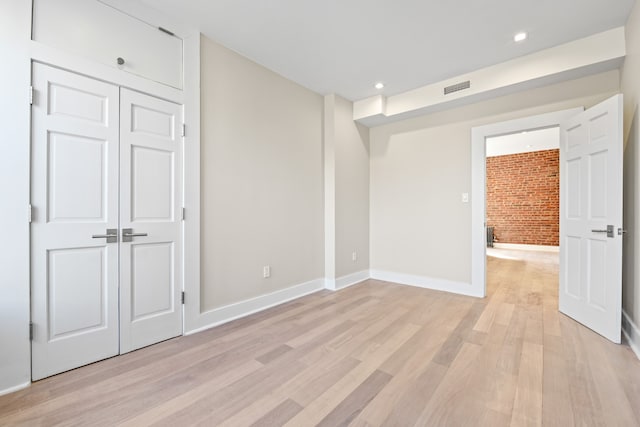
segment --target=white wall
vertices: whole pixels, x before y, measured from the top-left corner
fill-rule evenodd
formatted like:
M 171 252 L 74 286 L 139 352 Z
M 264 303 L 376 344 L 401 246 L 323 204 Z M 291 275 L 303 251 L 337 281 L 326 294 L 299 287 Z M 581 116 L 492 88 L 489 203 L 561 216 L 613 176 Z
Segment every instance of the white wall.
M 205 311 L 236 303 L 324 277 L 323 230 L 322 97 L 203 37 L 201 41 L 201 138 L 202 249 L 201 310 Z M 271 268 L 271 278 L 263 279 L 263 268 L 268 264 Z
M 471 127 L 580 106 L 591 106 L 617 92 L 619 88 L 619 72 L 615 70 L 609 72 L 507 96 L 451 110 L 374 128 L 370 131 L 371 169 L 371 209 L 370 213 L 371 269 L 376 272 L 395 273 L 384 277 L 407 275 L 425 285 L 438 282 L 440 288 L 471 283 L 471 204 L 461 203 L 461 193 L 471 191 L 470 165 L 471 161 Z
M 626 26 L 626 33 L 627 55 L 622 71 L 622 91 L 625 97 L 624 108 L 625 149 L 624 154 L 624 227 L 628 232 L 624 239 L 623 254 L 623 309 L 626 317 L 623 321 L 625 331 L 629 337 L 640 358 L 640 202 L 638 194 L 640 190 L 640 138 L 638 104 L 640 97 L 640 3 L 636 3 L 632 11 Z
M 353 121 L 353 103 L 336 95 L 334 112 L 335 136 L 335 265 L 337 278 L 364 271 L 369 269 L 369 129 Z M 352 254 L 356 251 L 356 261 L 353 261 Z
M 2 244 L 0 248 L 0 394 L 30 382 L 30 346 L 28 329 L 29 319 L 29 227 L 27 221 L 27 206 L 29 202 L 29 121 L 28 89 L 30 84 L 30 65 L 29 48 L 31 12 L 31 3 L 23 0 L 3 0 L 0 16 L 0 56 L 4 59 L 0 74 L 0 127 L 2 134 L 0 141 L 0 197 L 2 204 L 0 211 L 0 222 L 3 228 Z
M 413 130 L 399 126 L 387 126 L 371 129 L 371 263 L 372 269 L 469 283 L 470 279 L 470 203 L 461 204 L 461 192 L 470 193 L 470 127 L 465 123 L 452 125 L 429 127 Z

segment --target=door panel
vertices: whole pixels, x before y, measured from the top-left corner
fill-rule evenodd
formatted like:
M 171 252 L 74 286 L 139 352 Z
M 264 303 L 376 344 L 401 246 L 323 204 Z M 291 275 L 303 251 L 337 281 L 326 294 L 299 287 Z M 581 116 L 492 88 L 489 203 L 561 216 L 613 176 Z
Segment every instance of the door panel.
M 105 294 L 108 286 L 104 272 L 105 258 L 104 248 L 79 248 L 49 251 L 48 263 L 49 269 L 48 285 L 49 293 L 48 299 L 49 313 L 50 337 L 52 341 L 81 331 L 86 333 L 90 331 L 104 328 L 107 310 Z
M 89 222 L 104 221 L 106 216 L 104 198 L 106 191 L 105 185 L 108 181 L 107 141 L 83 136 L 63 134 L 50 131 L 48 145 L 49 149 L 48 160 L 48 222 L 78 221 Z
M 52 82 L 49 88 L 49 114 L 53 116 L 60 115 L 108 126 L 108 98 L 101 94 L 86 92 L 77 88 L 65 86 Z
M 33 63 L 33 83 L 36 94 L 32 111 L 32 200 L 34 215 L 31 231 L 32 299 L 32 319 L 34 326 L 32 377 L 35 380 L 118 354 L 118 245 L 92 236 L 105 234 L 107 228 L 118 229 L 118 87 L 40 64 Z
M 595 153 L 589 155 L 589 165 L 590 171 L 589 176 L 590 180 L 589 184 L 590 188 L 589 195 L 589 210 L 591 220 L 602 220 L 606 221 L 607 217 L 607 190 L 606 186 L 607 180 L 607 163 L 608 151 L 604 151 Z
M 174 141 L 175 135 L 176 118 L 171 111 L 158 111 L 138 105 L 131 104 L 131 132 L 141 136 L 145 134 L 153 138 L 164 139 L 167 141 Z
M 135 267 L 131 277 L 132 301 L 132 322 L 158 315 L 170 313 L 175 310 L 174 299 L 175 283 L 173 269 L 175 262 L 173 243 L 156 243 L 154 244 L 137 244 L 132 247 L 131 254 L 131 265 Z
M 581 181 L 582 183 L 581 174 L 581 159 L 571 159 L 566 161 L 565 166 L 567 179 L 575 183 L 573 191 L 566 193 L 566 216 L 571 219 L 579 219 L 581 216 Z
M 614 342 L 619 343 L 621 336 L 621 295 L 622 237 L 615 231 L 622 226 L 622 95 L 617 95 L 561 124 L 560 162 L 561 166 L 561 192 L 560 223 L 561 231 L 559 307 L 561 311 Z M 608 226 L 613 226 L 614 233 L 610 236 L 606 231 Z
M 567 256 L 565 263 L 565 273 L 567 278 L 581 277 L 581 239 L 578 237 L 568 236 L 565 240 L 565 248 Z M 564 282 L 566 287 L 564 290 L 568 295 L 576 299 L 580 299 L 582 295 L 581 280 L 568 280 L 565 278 Z
M 589 282 L 588 287 L 589 292 L 588 297 L 588 303 L 591 308 L 604 312 L 606 309 L 606 288 L 598 285 L 606 282 L 606 265 L 605 261 L 607 256 L 607 247 L 606 242 L 595 240 L 588 240 L 588 278 Z
M 127 352 L 160 341 L 180 335 L 182 330 L 181 280 L 182 276 L 181 265 L 182 254 L 181 233 L 182 225 L 177 213 L 181 210 L 182 166 L 182 138 L 175 132 L 182 122 L 182 109 L 179 105 L 125 89 L 121 89 L 121 154 L 120 158 L 121 178 L 121 228 L 146 235 L 133 237 L 131 242 L 121 242 L 121 353 Z
M 131 190 L 132 194 L 131 207 L 131 222 L 155 221 L 174 222 L 175 192 L 174 186 L 175 176 L 175 157 L 174 152 L 134 146 L 131 149 Z M 153 174 L 148 173 L 153 170 Z

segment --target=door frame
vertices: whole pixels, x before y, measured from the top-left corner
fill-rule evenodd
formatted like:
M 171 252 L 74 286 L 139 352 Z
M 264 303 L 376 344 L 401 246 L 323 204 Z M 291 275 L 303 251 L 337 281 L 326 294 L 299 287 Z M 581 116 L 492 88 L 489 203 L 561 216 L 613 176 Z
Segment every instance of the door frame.
M 471 284 L 475 294 L 485 297 L 486 293 L 486 138 L 495 137 L 525 131 L 532 131 L 559 126 L 562 121 L 584 111 L 584 107 L 579 107 L 543 114 L 530 116 L 512 120 L 494 123 L 472 128 L 471 147 L 471 227 L 472 234 L 471 243 Z

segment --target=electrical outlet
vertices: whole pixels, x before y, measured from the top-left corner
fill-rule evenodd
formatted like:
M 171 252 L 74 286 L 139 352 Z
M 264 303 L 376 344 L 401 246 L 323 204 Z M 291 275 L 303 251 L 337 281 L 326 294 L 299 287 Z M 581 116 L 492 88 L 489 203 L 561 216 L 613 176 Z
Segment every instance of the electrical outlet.
M 270 266 L 268 265 L 263 267 L 263 277 L 265 278 L 269 278 L 270 276 Z
M 357 261 L 357 253 L 358 252 L 354 251 L 352 253 L 352 261 L 355 262 Z

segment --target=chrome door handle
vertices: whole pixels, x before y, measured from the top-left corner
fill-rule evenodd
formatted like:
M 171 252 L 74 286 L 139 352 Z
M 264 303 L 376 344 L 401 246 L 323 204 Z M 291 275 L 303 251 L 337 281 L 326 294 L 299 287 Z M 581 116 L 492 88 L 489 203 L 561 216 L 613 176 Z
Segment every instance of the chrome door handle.
M 607 228 L 604 230 L 592 229 L 591 232 L 596 233 L 606 233 L 608 238 L 614 238 L 614 226 L 612 225 L 607 225 Z
M 105 234 L 100 234 L 92 235 L 92 238 L 96 239 L 97 238 L 107 238 L 106 243 L 116 243 L 118 239 L 117 229 L 107 229 Z
M 126 229 L 122 229 L 122 241 L 125 242 L 131 242 L 133 239 L 133 237 L 141 237 L 148 236 L 148 234 L 146 233 L 134 233 L 132 228 L 124 228 Z

